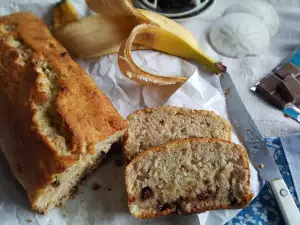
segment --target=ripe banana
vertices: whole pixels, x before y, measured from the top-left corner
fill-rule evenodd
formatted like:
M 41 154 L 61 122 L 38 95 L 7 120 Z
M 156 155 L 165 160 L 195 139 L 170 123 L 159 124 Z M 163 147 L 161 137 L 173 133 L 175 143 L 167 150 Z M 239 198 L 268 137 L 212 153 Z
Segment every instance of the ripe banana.
M 121 72 L 129 78 L 140 83 L 149 84 L 157 84 L 166 85 L 185 82 L 187 77 L 171 77 L 155 75 L 144 71 L 135 64 L 130 55 L 131 50 L 142 48 L 153 49 L 195 61 L 201 64 L 214 73 L 220 74 L 226 70 L 225 66 L 206 55 L 199 47 L 192 34 L 179 24 L 167 18 L 156 13 L 140 9 L 133 8 L 130 0 L 86 0 L 88 7 L 99 14 L 85 18 L 58 28 L 54 29 L 54 34 L 59 41 L 68 48 L 71 53 L 86 58 L 90 58 L 107 54 L 119 52 L 118 58 L 118 62 Z

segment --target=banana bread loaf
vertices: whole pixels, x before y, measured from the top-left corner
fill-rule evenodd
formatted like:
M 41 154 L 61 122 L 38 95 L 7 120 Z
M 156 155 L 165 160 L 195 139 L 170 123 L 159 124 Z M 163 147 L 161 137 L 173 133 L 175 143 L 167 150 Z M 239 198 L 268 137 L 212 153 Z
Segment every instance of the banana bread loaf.
M 125 141 L 124 148 L 127 161 L 129 161 L 135 157 L 139 153 L 151 147 L 165 143 L 168 141 L 180 138 L 198 137 L 211 138 L 217 138 L 227 140 L 231 140 L 231 133 L 232 128 L 230 123 L 212 111 L 200 110 L 196 110 L 172 106 L 160 106 L 162 107 L 151 108 L 137 111 L 127 117 L 128 127 L 128 131 L 125 135 Z
M 240 146 L 231 142 L 217 139 L 193 138 L 172 141 L 160 146 L 158 146 L 140 153 L 127 165 L 125 173 L 125 179 L 128 195 L 128 203 L 131 214 L 138 218 L 151 218 L 171 214 L 185 214 L 198 213 L 209 210 L 225 209 L 245 207 L 249 203 L 253 196 L 250 186 L 250 172 L 245 150 Z
M 126 124 L 107 98 L 96 86 L 91 78 L 69 55 L 66 50 L 52 36 L 46 25 L 37 17 L 28 13 L 18 13 L 0 18 L 0 146 L 15 176 L 26 190 L 34 210 L 44 213 L 49 209 L 64 202 L 70 195 L 73 189 L 77 185 L 84 174 L 96 167 L 101 158 L 110 148 L 111 144 L 119 140 L 126 128 Z

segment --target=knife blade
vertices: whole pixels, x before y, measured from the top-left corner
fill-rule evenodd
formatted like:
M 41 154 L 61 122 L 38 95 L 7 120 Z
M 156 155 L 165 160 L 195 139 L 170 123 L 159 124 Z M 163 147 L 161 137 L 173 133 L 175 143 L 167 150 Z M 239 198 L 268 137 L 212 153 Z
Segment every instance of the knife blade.
M 300 214 L 298 209 L 285 183 L 277 166 L 264 141 L 264 139 L 243 103 L 231 78 L 229 73 L 225 72 L 220 77 L 220 82 L 222 90 L 225 96 L 228 115 L 231 122 L 246 146 L 247 151 L 251 161 L 257 169 L 262 180 L 269 182 L 274 195 L 276 199 L 286 224 L 289 225 L 300 225 Z

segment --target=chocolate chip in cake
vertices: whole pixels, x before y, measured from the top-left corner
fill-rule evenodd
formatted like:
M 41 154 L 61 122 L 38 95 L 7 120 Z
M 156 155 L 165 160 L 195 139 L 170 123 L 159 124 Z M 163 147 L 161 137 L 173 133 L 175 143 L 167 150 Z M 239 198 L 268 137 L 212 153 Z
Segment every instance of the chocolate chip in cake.
M 52 184 L 53 187 L 59 187 L 60 186 L 60 182 L 57 180 L 55 180 Z
M 203 200 L 207 200 L 205 199 L 209 198 L 210 194 L 208 191 L 204 191 L 206 192 L 202 192 L 198 194 L 196 194 L 197 199 L 201 201 Z
M 67 53 L 68 52 L 63 52 L 59 55 L 62 57 L 64 57 Z
M 168 209 L 172 209 L 172 207 L 169 203 L 165 203 L 161 205 L 158 205 L 158 211 L 160 212 L 164 211 Z
M 94 183 L 92 186 L 93 191 L 96 191 L 98 190 L 103 186 L 98 184 L 99 183 Z
M 160 125 L 164 125 L 165 123 L 165 121 L 163 120 L 161 120 L 159 121 Z
M 111 191 L 113 189 L 111 188 L 107 188 L 108 191 Z
M 233 191 L 234 190 L 230 189 L 228 195 L 228 199 L 230 203 L 231 206 L 236 206 L 238 203 L 238 201 L 236 197 L 234 196 Z
M 229 198 L 230 204 L 233 206 L 237 205 L 238 201 L 237 202 L 237 198 L 233 197 L 231 198 Z
M 176 209 L 176 211 L 174 211 L 174 214 L 181 214 L 182 210 L 182 203 L 184 199 L 182 198 L 184 197 L 181 197 L 175 201 L 174 204 L 174 205 Z
M 204 178 L 203 181 L 204 184 L 207 185 L 211 182 L 210 181 L 209 178 Z
M 145 200 L 152 197 L 153 196 L 153 192 L 151 188 L 147 186 L 143 188 L 142 187 L 141 194 L 141 199 L 144 200 Z

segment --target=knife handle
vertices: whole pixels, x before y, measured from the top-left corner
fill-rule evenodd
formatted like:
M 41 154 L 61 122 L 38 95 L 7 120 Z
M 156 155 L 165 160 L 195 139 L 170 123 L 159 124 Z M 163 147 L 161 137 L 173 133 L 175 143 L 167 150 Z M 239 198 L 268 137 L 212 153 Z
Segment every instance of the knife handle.
M 286 225 L 299 225 L 300 223 L 300 213 L 294 201 L 292 196 L 283 179 L 277 179 L 279 180 L 274 180 L 270 182 L 270 185 L 279 207 L 283 217 Z

